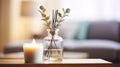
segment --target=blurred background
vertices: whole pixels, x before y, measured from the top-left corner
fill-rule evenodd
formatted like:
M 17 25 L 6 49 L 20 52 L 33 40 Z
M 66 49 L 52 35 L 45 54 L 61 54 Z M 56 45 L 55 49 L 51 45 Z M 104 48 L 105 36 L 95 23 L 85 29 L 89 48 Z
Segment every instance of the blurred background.
M 39 7 L 40 5 L 44 5 L 46 8 L 49 15 L 52 13 L 52 9 L 57 9 L 61 10 L 63 8 L 70 8 L 71 10 L 69 17 L 67 17 L 65 23 L 62 24 L 61 28 L 65 28 L 65 30 L 69 30 L 69 29 L 71 30 L 66 33 L 68 34 L 63 34 L 65 38 L 70 38 L 73 34 L 76 29 L 78 23 L 82 21 L 120 21 L 120 0 L 0 0 L 0 51 L 2 51 L 4 46 L 9 43 L 22 41 L 27 40 L 34 38 L 42 38 L 46 35 L 43 35 L 45 31 L 46 31 L 44 26 L 43 25 L 43 21 L 41 21 L 41 17 L 39 11 L 38 13 Z

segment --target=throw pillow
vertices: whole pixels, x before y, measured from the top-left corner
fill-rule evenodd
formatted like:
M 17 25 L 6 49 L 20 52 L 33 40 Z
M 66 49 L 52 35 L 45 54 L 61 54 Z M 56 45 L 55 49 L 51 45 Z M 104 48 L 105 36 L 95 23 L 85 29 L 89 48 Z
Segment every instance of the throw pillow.
M 75 34 L 74 37 L 75 40 L 82 40 L 87 38 L 88 29 L 89 25 L 89 22 L 85 21 L 86 22 L 80 22 L 80 24 L 79 24 Z

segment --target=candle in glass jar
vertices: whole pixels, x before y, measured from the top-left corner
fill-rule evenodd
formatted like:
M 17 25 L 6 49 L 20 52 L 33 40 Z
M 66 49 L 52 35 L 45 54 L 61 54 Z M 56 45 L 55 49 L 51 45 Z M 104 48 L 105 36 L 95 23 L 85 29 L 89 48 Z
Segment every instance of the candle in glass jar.
M 24 53 L 25 63 L 41 63 L 43 58 L 43 44 L 41 43 L 35 43 L 35 42 L 34 38 L 32 43 L 24 43 L 23 46 Z

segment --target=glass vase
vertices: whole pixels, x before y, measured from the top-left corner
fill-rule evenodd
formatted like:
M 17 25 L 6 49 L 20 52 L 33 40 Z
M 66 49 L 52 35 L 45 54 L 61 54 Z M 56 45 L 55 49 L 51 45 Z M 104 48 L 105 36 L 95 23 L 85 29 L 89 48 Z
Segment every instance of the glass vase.
M 63 38 L 58 35 L 58 33 L 59 29 L 56 29 L 53 31 L 49 29 L 47 29 L 48 34 L 44 39 L 44 62 L 61 62 L 63 57 Z M 52 32 L 52 33 L 51 34 L 51 32 Z M 52 34 L 53 33 L 55 34 Z

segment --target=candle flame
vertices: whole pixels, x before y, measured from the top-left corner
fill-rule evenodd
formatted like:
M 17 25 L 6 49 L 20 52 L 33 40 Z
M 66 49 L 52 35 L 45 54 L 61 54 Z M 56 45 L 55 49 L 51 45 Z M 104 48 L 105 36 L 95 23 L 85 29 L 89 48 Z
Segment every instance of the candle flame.
M 34 38 L 32 42 L 34 45 L 36 43 Z

